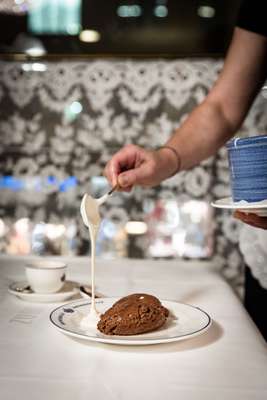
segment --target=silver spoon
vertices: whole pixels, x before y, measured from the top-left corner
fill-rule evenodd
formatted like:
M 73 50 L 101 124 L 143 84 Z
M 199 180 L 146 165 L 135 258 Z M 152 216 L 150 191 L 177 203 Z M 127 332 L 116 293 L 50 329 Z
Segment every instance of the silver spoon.
M 87 212 L 86 210 L 88 206 L 88 209 L 92 208 L 92 206 L 97 209 L 101 205 L 106 201 L 109 197 L 119 186 L 115 185 L 110 191 L 99 198 L 97 199 L 92 198 L 89 194 L 84 194 L 84 195 L 81 202 L 80 211 L 84 224 L 88 227 L 89 225 L 88 221 Z
M 32 293 L 33 293 L 33 290 L 32 290 L 30 285 L 26 285 L 28 286 L 21 287 L 17 287 L 16 286 L 15 291 L 19 292 Z
M 85 294 L 86 295 L 91 298 L 92 297 L 92 293 L 87 290 L 82 284 L 79 288 L 81 292 Z M 101 296 L 99 294 L 95 294 L 95 298 L 100 298 Z

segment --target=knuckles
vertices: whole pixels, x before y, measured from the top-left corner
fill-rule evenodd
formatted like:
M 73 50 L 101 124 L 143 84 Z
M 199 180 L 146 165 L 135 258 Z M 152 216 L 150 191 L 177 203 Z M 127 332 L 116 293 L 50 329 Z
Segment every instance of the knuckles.
M 131 143 L 124 146 L 124 148 L 128 150 L 135 151 L 139 149 L 140 148 L 136 145 Z

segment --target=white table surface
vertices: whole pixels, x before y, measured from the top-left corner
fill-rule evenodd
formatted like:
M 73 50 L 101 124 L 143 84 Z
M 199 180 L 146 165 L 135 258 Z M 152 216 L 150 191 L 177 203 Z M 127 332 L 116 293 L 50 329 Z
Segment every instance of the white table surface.
M 78 341 L 64 335 L 55 329 L 49 322 L 49 313 L 59 304 L 33 304 L 18 299 L 7 292 L 8 284 L 15 280 L 20 280 L 25 277 L 23 265 L 26 259 L 14 259 L 1 257 L 0 265 L 0 400 L 7 400 L 140 400 L 203 400 L 260 400 L 267 399 L 267 349 L 265 343 L 239 301 L 227 284 L 208 263 L 171 261 L 116 260 L 110 261 L 98 260 L 96 277 L 97 289 L 107 296 L 121 296 L 136 292 L 147 292 L 164 299 L 174 300 L 199 306 L 210 314 L 214 321 L 210 330 L 198 337 L 180 342 L 160 345 L 129 347 Z M 69 260 L 68 279 L 85 282 L 89 281 L 89 258 L 74 258 Z M 266 304 L 262 309 L 266 313 Z

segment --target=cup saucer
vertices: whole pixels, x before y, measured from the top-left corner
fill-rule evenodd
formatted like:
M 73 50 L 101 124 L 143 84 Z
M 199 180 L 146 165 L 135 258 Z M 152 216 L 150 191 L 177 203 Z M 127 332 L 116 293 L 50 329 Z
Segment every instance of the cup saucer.
M 220 199 L 213 202 L 211 204 L 213 207 L 218 208 L 232 210 L 238 210 L 247 213 L 252 213 L 257 215 L 266 217 L 267 215 L 267 200 L 265 200 L 257 202 L 248 202 L 244 201 L 234 202 L 232 198 L 231 197 L 227 197 L 227 198 Z
M 15 282 L 11 283 L 8 289 L 9 293 L 10 293 L 23 300 L 29 301 L 30 302 L 49 303 L 62 302 L 66 300 L 71 298 L 77 294 L 79 294 L 79 283 L 71 281 L 66 281 L 63 287 L 60 291 L 54 293 L 44 294 L 37 293 L 30 291 L 23 291 L 23 288 L 27 287 L 28 283 L 25 281 L 21 281 L 19 282 Z

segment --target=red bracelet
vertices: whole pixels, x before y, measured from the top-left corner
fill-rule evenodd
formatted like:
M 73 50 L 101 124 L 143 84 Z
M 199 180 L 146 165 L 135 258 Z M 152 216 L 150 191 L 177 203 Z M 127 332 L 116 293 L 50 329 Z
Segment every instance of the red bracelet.
M 181 167 L 181 158 L 179 154 L 176 149 L 170 146 L 162 146 L 158 148 L 158 150 L 162 149 L 166 148 L 164 149 L 168 149 L 170 150 L 175 154 L 177 162 L 177 167 L 175 171 L 171 176 L 173 176 L 179 172 Z

